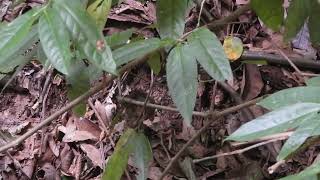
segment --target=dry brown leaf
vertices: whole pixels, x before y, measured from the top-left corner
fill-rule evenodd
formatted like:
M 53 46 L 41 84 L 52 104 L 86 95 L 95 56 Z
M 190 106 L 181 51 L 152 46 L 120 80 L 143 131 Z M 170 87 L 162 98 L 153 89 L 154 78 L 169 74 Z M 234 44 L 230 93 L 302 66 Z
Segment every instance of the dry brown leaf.
M 99 166 L 102 170 L 103 168 L 104 158 L 102 157 L 102 153 L 94 146 L 90 144 L 86 144 L 82 143 L 80 146 L 81 149 L 86 153 L 88 157 L 92 162 L 95 166 Z
M 91 133 L 86 131 L 84 131 L 74 130 L 76 131 L 68 132 L 67 133 L 63 138 L 62 141 L 65 142 L 76 142 L 88 140 L 92 140 L 96 141 L 100 138 L 98 138 Z
M 51 163 L 47 163 L 43 165 L 40 170 L 38 170 L 36 175 L 37 179 L 42 180 L 42 179 L 45 180 L 60 180 L 60 176 L 55 167 L 50 164 Z
M 262 89 L 264 85 L 260 72 L 257 66 L 258 65 L 250 64 L 246 64 L 245 67 L 245 75 L 243 79 L 242 83 L 244 83 L 243 93 L 242 96 L 244 100 L 250 100 L 256 97 L 260 94 Z

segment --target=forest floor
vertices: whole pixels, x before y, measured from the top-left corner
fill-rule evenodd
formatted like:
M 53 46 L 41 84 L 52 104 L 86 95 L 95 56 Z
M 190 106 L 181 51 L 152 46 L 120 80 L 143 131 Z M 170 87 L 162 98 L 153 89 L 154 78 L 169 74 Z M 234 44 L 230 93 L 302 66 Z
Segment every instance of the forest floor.
M 117 101 L 117 96 L 122 96 L 143 102 L 150 91 L 149 102 L 164 106 L 175 107 L 169 95 L 166 83 L 164 62 L 159 74 L 153 76 L 153 84 L 151 88 L 151 71 L 147 64 L 125 73 L 120 82 L 116 81 L 104 90 L 89 98 L 85 116 L 80 118 L 76 117 L 70 112 L 66 113 L 41 130 L 34 134 L 21 144 L 0 155 L 0 179 L 57 179 L 70 177 L 78 179 L 100 179 L 106 160 L 112 153 L 116 142 L 127 127 L 131 128 L 144 109 L 140 106 Z M 234 22 L 227 24 L 215 33 L 222 41 L 228 34 L 241 38 L 246 53 L 258 53 L 271 54 L 282 60 L 278 63 L 267 59 L 248 58 L 244 55 L 241 59 L 231 63 L 234 75 L 234 80 L 223 84 L 217 84 L 203 70 L 199 71 L 199 84 L 195 111 L 208 111 L 213 101 L 215 110 L 222 110 L 240 103 L 238 101 L 248 101 L 260 96 L 291 87 L 303 86 L 305 78 L 301 73 L 318 73 L 320 68 L 307 66 L 302 63 L 297 63 L 300 72 L 289 66 L 286 59 L 279 52 L 286 54 L 295 59 L 309 59 L 316 63 L 318 52 L 310 45 L 307 28 L 303 30 L 290 46 L 284 44 L 282 34 L 270 31 L 262 24 L 253 12 L 247 11 L 237 18 Z M 189 177 L 192 171 L 198 179 L 274 179 L 298 172 L 311 164 L 319 153 L 320 148 L 314 145 L 297 154 L 284 164 L 277 168 L 273 174 L 268 174 L 268 168 L 276 163 L 276 157 L 283 143 L 282 141 L 274 142 L 251 149 L 243 153 L 224 154 L 250 146 L 250 143 L 240 146 L 222 141 L 242 124 L 268 111 L 258 106 L 253 106 L 242 111 L 230 114 L 215 121 L 206 132 L 201 135 L 184 153 L 179 162 L 191 161 L 195 162 L 192 168 L 180 163 L 175 164 L 170 170 L 165 179 L 179 179 Z M 4 92 L 0 96 L 0 131 L 3 135 L 0 139 L 0 144 L 4 144 L 21 135 L 50 115 L 63 107 L 67 102 L 67 86 L 63 76 L 56 71 L 46 70 L 35 59 L 20 71 Z M 153 180 L 157 179 L 170 160 L 181 148 L 203 125 L 208 119 L 201 117 L 194 116 L 191 128 L 184 124 L 179 113 L 158 109 L 148 108 L 147 113 L 143 120 L 143 128 L 152 146 L 153 158 L 149 171 L 149 178 Z M 108 35 L 131 28 L 135 28 L 135 36 L 147 38 L 158 36 L 157 31 L 151 26 L 156 20 L 154 1 L 143 4 L 134 0 L 125 0 L 122 4 L 113 8 L 110 14 L 104 33 Z M 238 8 L 249 2 L 245 0 L 205 1 L 202 23 L 227 16 Z M 23 3 L 12 11 L 5 10 L 6 4 L 10 1 L 2 0 L 0 6 L 0 17 L 5 21 L 10 21 L 30 7 L 40 5 L 36 2 Z M 196 27 L 199 14 L 199 8 L 192 8 L 187 16 L 186 31 L 190 31 Z M 130 161 L 123 179 L 133 179 L 136 172 Z M 100 121 L 107 122 L 110 126 L 111 131 L 105 132 Z M 201 159 L 209 156 L 222 155 L 208 160 Z M 119 83 L 122 90 L 119 95 Z

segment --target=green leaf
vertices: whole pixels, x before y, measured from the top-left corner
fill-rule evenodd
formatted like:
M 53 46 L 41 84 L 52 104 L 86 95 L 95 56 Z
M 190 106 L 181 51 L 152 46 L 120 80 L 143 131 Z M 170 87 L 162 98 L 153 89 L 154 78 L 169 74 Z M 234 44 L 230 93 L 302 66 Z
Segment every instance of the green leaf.
M 310 15 L 308 24 L 310 35 L 311 42 L 315 45 L 319 47 L 320 45 L 320 32 L 319 34 L 320 26 L 320 20 L 319 22 L 320 14 L 320 6 L 319 1 L 315 0 L 312 0 L 311 4 L 312 3 Z
M 232 78 L 232 71 L 228 60 L 224 52 L 224 50 L 220 42 L 216 36 L 206 28 L 200 28 L 192 33 L 188 38 L 188 42 L 190 43 L 190 50 L 204 69 L 205 69 L 210 76 L 219 81 L 221 81 Z
M 105 37 L 105 39 L 107 43 L 111 48 L 111 49 L 115 49 L 119 47 L 120 46 L 124 45 L 129 41 L 131 36 L 132 36 L 134 30 L 132 29 L 133 28 L 129 29 L 125 31 L 114 33 L 110 36 Z
M 161 41 L 157 38 L 152 38 L 150 39 L 142 40 L 127 44 L 113 51 L 113 56 L 117 65 L 117 67 L 129 62 L 134 59 L 142 57 L 147 54 L 156 50 L 162 46 Z
M 148 172 L 149 162 L 151 161 L 152 157 L 152 149 L 148 139 L 146 137 L 143 133 L 139 133 L 134 137 L 133 142 L 134 146 L 133 157 L 133 162 L 136 168 L 138 168 L 138 172 L 137 176 L 136 176 L 138 180 L 144 180 L 148 178 Z
M 64 74 L 68 74 L 68 69 L 72 66 L 71 62 L 72 54 L 70 49 L 71 45 L 69 34 L 67 33 L 63 23 L 55 9 L 49 9 L 43 12 L 45 13 L 40 18 L 38 28 L 39 26 L 39 35 L 42 47 L 47 57 L 53 66 L 59 71 Z
M 54 8 L 59 12 L 60 16 L 66 27 L 69 31 L 73 40 L 77 42 L 77 46 L 79 46 L 90 62 L 94 64 L 95 66 L 104 70 L 111 73 L 116 74 L 116 65 L 113 59 L 112 54 L 110 48 L 106 44 L 105 40 L 102 34 L 98 29 L 94 21 L 90 16 L 81 6 L 77 0 L 70 0 L 66 1 L 62 0 L 54 0 Z
M 315 78 L 311 78 L 307 80 L 306 79 L 306 84 L 307 86 L 311 86 L 320 87 L 320 77 L 313 77 Z
M 132 129 L 128 129 L 120 138 L 116 145 L 114 152 L 108 161 L 104 172 L 102 178 L 102 180 L 120 180 L 121 177 L 127 165 L 130 153 L 132 153 L 134 147 L 132 141 L 133 140 L 137 137 L 137 133 Z
M 294 152 L 304 143 L 306 139 L 312 136 L 319 135 L 320 133 L 320 115 L 317 113 L 313 113 L 308 115 L 303 119 L 305 120 L 301 120 L 301 123 L 297 129 L 284 144 L 277 158 L 278 162 L 280 160 L 284 160 L 287 156 Z
M 24 64 L 32 58 L 32 56 L 28 57 L 24 56 L 26 55 L 25 52 L 29 50 L 34 48 L 34 44 L 39 40 L 38 36 L 37 29 L 36 27 L 33 27 L 30 31 L 18 45 L 4 56 L 0 57 L 0 62 L 1 60 L 0 67 L 0 72 L 4 73 L 8 73 L 14 70 L 15 67 L 21 64 Z
M 301 102 L 308 103 L 320 103 L 320 98 L 319 94 L 320 90 L 320 87 L 316 87 L 309 86 L 305 87 L 299 87 L 282 90 L 275 93 L 259 102 L 258 105 L 260 105 L 268 109 L 273 110 L 283 107 Z
M 310 166 L 301 172 L 295 175 L 288 176 L 284 178 L 279 179 L 281 180 L 303 180 L 318 179 L 317 177 L 313 177 L 320 173 L 320 161 L 319 161 L 315 163 L 314 163 Z
M 96 0 L 96 1 L 89 5 L 89 6 L 87 9 L 88 13 L 94 18 L 99 29 L 99 30 L 103 30 L 104 27 L 107 20 L 107 17 L 110 11 L 112 0 Z
M 5 25 L 2 25 L 0 31 L 0 65 L 3 65 L 7 59 L 14 55 L 16 55 L 17 51 L 19 51 L 21 44 L 28 34 L 34 22 L 42 11 L 42 9 L 33 9 L 20 16 L 10 23 Z
M 72 65 L 69 71 L 69 74 L 66 76 L 67 80 L 68 85 L 69 83 L 68 90 L 68 96 L 69 100 L 73 100 L 75 99 L 84 93 L 89 90 L 90 86 L 90 74 L 89 74 L 87 66 L 81 61 L 75 60 L 77 59 L 72 59 Z M 71 110 L 79 117 L 83 116 L 86 112 L 86 104 L 85 102 L 81 102 Z
M 295 37 L 296 35 L 301 29 L 305 22 L 305 21 L 309 15 L 310 10 L 310 0 L 292 0 L 290 3 L 290 5 L 288 11 L 288 15 L 285 22 L 285 31 L 286 31 L 285 35 L 285 39 L 288 40 L 289 40 Z
M 174 0 L 159 0 L 155 3 L 157 3 L 156 7 L 157 17 L 158 31 L 160 35 L 161 39 L 168 38 L 176 39 L 180 38 L 183 34 L 185 25 L 186 10 L 188 6 L 188 1 L 186 0 L 172 1 Z
M 161 69 L 161 56 L 159 52 L 155 52 L 153 53 L 149 56 L 149 60 L 147 62 L 149 66 L 157 76 L 160 73 Z
M 267 0 L 269 1 L 261 0 L 251 0 L 250 4 L 253 9 L 257 14 L 262 21 L 269 27 L 274 30 L 277 31 L 279 30 L 283 21 L 284 11 L 283 6 L 282 8 L 283 1 L 281 0 Z
M 186 45 L 184 46 L 178 45 L 171 51 L 167 59 L 166 69 L 167 73 L 167 82 L 169 90 L 169 94 L 170 94 L 179 111 L 188 125 L 190 125 L 192 120 L 192 112 L 194 108 L 196 99 L 197 81 L 197 65 L 195 60 L 192 55 L 191 47 Z
M 312 103 L 300 103 L 284 107 L 273 111 L 257 118 L 243 125 L 237 130 L 228 137 L 227 140 L 246 141 L 254 140 L 255 139 L 276 133 L 285 131 L 290 128 L 294 128 L 298 126 L 301 122 L 296 121 L 303 119 L 302 117 L 307 115 L 310 113 L 316 112 L 320 110 L 320 104 Z

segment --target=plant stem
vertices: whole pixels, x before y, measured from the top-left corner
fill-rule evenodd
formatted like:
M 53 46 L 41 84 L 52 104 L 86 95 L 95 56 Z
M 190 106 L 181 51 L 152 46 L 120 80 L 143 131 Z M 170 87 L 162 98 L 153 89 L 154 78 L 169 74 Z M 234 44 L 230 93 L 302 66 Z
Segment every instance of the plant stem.
M 260 97 L 255 99 L 236 106 L 231 107 L 224 110 L 220 112 L 215 112 L 212 114 L 210 114 L 212 120 L 208 120 L 204 126 L 199 130 L 197 132 L 179 151 L 170 161 L 169 163 L 161 175 L 159 179 L 163 179 L 173 165 L 183 153 L 187 148 L 190 145 L 210 126 L 214 121 L 215 123 L 214 119 L 217 119 L 221 117 L 229 114 L 242 109 L 244 108 L 255 104 L 263 98 L 264 97 Z

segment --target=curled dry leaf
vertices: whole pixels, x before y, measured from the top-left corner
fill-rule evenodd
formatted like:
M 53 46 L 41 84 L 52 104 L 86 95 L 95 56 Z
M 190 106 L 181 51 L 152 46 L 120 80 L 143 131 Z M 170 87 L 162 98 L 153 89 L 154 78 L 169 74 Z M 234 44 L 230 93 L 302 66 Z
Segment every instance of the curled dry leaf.
M 103 164 L 104 158 L 103 160 L 102 154 L 95 146 L 88 144 L 81 144 L 80 147 L 87 155 L 88 157 L 92 162 L 95 166 L 99 166 L 102 170 L 103 168 Z
M 62 172 L 67 175 L 71 175 L 69 173 L 69 169 L 72 163 L 72 161 L 74 158 L 74 154 L 70 147 L 66 142 L 65 145 L 60 154 L 61 168 Z
M 50 164 L 51 163 L 47 163 L 43 165 L 40 170 L 38 170 L 36 175 L 37 179 L 41 179 L 48 180 L 46 179 L 55 180 L 60 180 L 60 176 L 55 167 Z
M 244 83 L 244 87 L 242 92 L 243 92 L 242 96 L 244 100 L 250 100 L 256 97 L 260 94 L 262 89 L 264 85 L 260 72 L 257 66 L 258 65 L 250 64 L 246 64 L 245 67 L 245 72 L 244 77 L 242 83 Z
M 96 141 L 100 138 L 98 138 L 91 133 L 87 131 L 83 131 L 75 130 L 76 131 L 68 132 L 67 133 L 63 138 L 62 141 L 65 142 L 76 142 L 88 140 L 92 140 Z
M 75 118 L 75 123 L 77 130 L 81 131 L 85 131 L 89 132 L 93 135 L 98 139 L 99 139 L 101 132 L 101 130 L 98 125 L 89 120 L 85 118 L 77 118 L 76 120 Z

